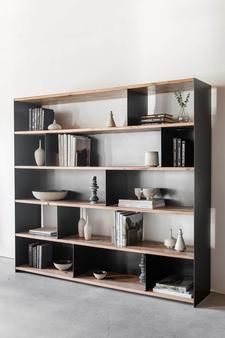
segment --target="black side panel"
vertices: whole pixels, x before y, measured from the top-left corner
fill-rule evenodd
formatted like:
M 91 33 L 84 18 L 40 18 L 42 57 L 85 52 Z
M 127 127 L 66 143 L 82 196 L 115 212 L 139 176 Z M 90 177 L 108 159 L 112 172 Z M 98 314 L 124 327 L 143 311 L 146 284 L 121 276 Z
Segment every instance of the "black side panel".
M 126 173 L 118 171 L 111 171 L 107 170 L 106 173 L 106 205 L 108 205 L 117 204 L 119 198 L 125 199 L 128 198 L 128 176 Z
M 16 232 L 25 232 L 31 229 L 35 228 L 40 227 L 41 221 L 41 206 L 39 205 L 33 205 L 27 204 L 15 203 L 15 228 Z
M 141 124 L 140 123 L 140 119 L 141 115 L 146 115 L 148 111 L 148 89 L 149 88 L 145 87 L 144 88 L 132 89 L 128 89 L 128 95 L 127 93 L 128 99 L 127 106 L 128 122 L 128 126 Z
M 63 207 L 59 207 L 57 208 L 58 234 L 58 238 L 62 238 L 71 235 L 77 234 L 78 232 L 78 224 L 80 212 L 80 209 L 78 208 Z
M 196 79 L 194 81 L 194 91 L 195 133 L 195 139 L 198 140 L 195 144 L 194 151 L 195 175 L 195 220 L 194 229 L 195 265 L 194 269 L 195 289 L 195 307 L 210 291 L 210 218 L 211 196 L 211 86 L 210 86 Z

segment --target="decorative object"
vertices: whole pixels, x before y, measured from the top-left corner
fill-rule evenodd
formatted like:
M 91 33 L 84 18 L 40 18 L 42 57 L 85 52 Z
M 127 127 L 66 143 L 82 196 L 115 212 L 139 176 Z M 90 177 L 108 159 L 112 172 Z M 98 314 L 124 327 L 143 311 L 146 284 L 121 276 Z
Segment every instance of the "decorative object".
M 45 161 L 45 152 L 42 148 L 41 139 L 39 139 L 39 147 L 35 150 L 34 155 L 35 161 L 37 165 L 37 166 L 41 166 L 44 165 Z
M 58 130 L 62 129 L 62 126 L 58 124 L 57 123 L 55 119 L 54 118 L 52 125 L 51 123 L 48 127 L 48 130 Z
M 158 151 L 146 151 L 145 154 L 145 165 L 148 166 L 155 167 L 159 166 L 159 158 Z
M 50 201 L 61 200 L 65 198 L 68 192 L 69 191 L 59 190 L 53 190 L 49 191 L 32 191 L 33 196 L 37 199 L 39 200 L 46 201 Z
M 106 277 L 107 273 L 107 271 L 101 270 L 97 270 L 93 272 L 94 277 L 99 280 L 104 279 Z
M 69 270 L 70 269 L 72 265 L 72 261 L 70 260 L 66 260 L 62 259 L 64 260 L 58 260 L 54 262 L 53 263 L 56 269 L 60 270 L 61 271 Z
M 99 199 L 97 195 L 97 191 L 99 187 L 97 184 L 97 177 L 95 176 L 92 177 L 92 182 L 90 188 L 92 194 L 91 195 L 89 199 L 91 204 L 93 204 L 97 203 Z
M 80 218 L 78 222 L 78 233 L 80 238 L 83 238 L 84 236 L 84 227 L 86 223 L 86 209 L 82 208 L 80 208 Z
M 138 200 L 141 200 L 142 193 L 142 189 L 140 188 L 134 188 L 134 192 Z
M 170 237 L 164 240 L 164 244 L 167 248 L 172 249 L 174 249 L 176 243 L 176 239 L 172 236 L 172 229 L 170 229 Z
M 143 188 L 142 190 L 144 197 L 148 200 L 153 200 L 153 197 L 160 192 L 160 189 L 158 188 Z
M 88 215 L 86 218 L 86 223 L 84 227 L 84 236 L 85 240 L 90 240 L 92 236 L 92 226 L 89 224 L 88 219 Z
M 178 121 L 183 122 L 188 122 L 190 119 L 188 114 L 185 109 L 187 106 L 188 101 L 190 96 L 190 93 L 187 94 L 186 99 L 184 99 L 181 92 L 179 91 L 178 91 L 174 93 L 177 101 L 180 107 L 180 110 L 178 116 Z
M 108 118 L 107 127 L 111 128 L 109 127 L 116 127 L 116 126 L 113 115 L 112 111 L 110 111 L 109 120 Z
M 146 280 L 146 271 L 145 256 L 144 254 L 141 254 L 141 257 L 139 265 L 141 272 L 139 276 L 139 279 L 140 283 L 145 284 Z
M 175 250 L 178 251 L 182 252 L 183 251 L 186 249 L 185 243 L 183 237 L 182 229 L 179 229 L 178 233 L 177 242 L 176 240 Z

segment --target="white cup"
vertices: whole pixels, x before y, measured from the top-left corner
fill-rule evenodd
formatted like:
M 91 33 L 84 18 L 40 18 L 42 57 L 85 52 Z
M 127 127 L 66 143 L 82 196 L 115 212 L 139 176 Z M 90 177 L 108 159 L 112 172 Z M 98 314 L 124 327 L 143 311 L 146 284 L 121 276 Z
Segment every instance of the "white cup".
M 156 167 L 159 166 L 159 156 L 157 151 L 146 151 L 145 154 L 145 165 L 148 166 Z

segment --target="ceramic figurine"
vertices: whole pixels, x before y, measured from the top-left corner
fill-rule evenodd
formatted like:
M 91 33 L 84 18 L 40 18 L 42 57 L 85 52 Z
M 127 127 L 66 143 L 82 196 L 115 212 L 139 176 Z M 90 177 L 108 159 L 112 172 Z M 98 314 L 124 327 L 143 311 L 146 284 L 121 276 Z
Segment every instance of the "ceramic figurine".
M 140 283 L 145 284 L 146 280 L 146 271 L 145 256 L 144 254 L 141 254 L 141 259 L 139 265 L 139 266 L 141 270 L 141 274 L 139 275 L 139 279 Z
M 84 227 L 86 223 L 86 219 L 85 214 L 86 209 L 80 208 L 80 218 L 78 222 L 78 233 L 80 238 L 83 238 L 84 236 Z
M 57 130 L 62 129 L 61 125 L 57 124 L 56 120 L 54 118 L 52 125 L 51 123 L 48 127 L 48 130 Z
M 186 248 L 185 243 L 183 237 L 182 229 L 179 229 L 178 233 L 178 237 L 176 242 L 175 249 L 176 251 L 180 251 L 181 252 L 185 250 Z
M 110 115 L 108 120 L 107 127 L 116 127 L 115 121 L 114 120 L 112 111 L 110 111 Z
M 170 238 L 168 238 L 164 240 L 164 244 L 167 248 L 172 249 L 174 249 L 176 243 L 176 239 L 172 236 L 172 229 L 170 229 Z
M 41 139 L 39 139 L 39 147 L 35 150 L 34 155 L 35 161 L 38 167 L 39 166 L 43 166 L 45 161 L 45 152 L 42 148 L 41 141 Z
M 86 223 L 84 227 L 84 236 L 85 240 L 90 240 L 92 236 L 92 227 L 89 223 L 88 221 L 88 217 L 87 215 L 86 222 Z
M 97 195 L 97 190 L 99 187 L 97 184 L 97 178 L 98 177 L 94 176 L 92 177 L 92 181 L 90 189 L 92 194 L 89 199 L 91 204 L 93 204 L 97 203 L 99 199 Z

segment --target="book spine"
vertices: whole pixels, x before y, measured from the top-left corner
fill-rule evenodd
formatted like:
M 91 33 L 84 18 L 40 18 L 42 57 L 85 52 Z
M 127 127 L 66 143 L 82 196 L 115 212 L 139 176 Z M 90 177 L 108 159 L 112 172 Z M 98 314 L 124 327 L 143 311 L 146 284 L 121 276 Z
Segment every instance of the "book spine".
M 35 115 L 34 108 L 30 109 L 32 110 L 32 123 L 31 130 L 35 130 Z
M 180 167 L 181 167 L 181 140 L 179 137 L 177 140 L 177 166 Z
M 177 138 L 173 138 L 173 166 L 176 167 L 177 167 Z
M 127 240 L 126 231 L 127 227 L 126 216 L 124 215 L 122 215 L 121 226 L 121 247 L 126 247 L 127 245 Z
M 111 237 L 113 246 L 114 245 L 116 244 L 115 238 L 116 238 L 115 234 L 116 226 L 116 212 L 114 212 L 114 216 L 112 226 L 112 230 Z
M 32 130 L 32 108 L 29 108 L 29 114 L 28 129 L 31 130 Z
M 31 268 L 33 265 L 33 246 L 34 245 L 30 244 L 28 246 L 28 264 Z
M 182 140 L 181 151 L 181 166 L 184 167 L 185 167 L 186 163 L 185 162 L 185 155 L 186 141 L 184 140 Z
M 33 267 L 36 268 L 37 268 L 37 246 L 34 246 L 32 251 L 33 257 L 32 262 L 33 260 L 32 264 L 33 262 Z

